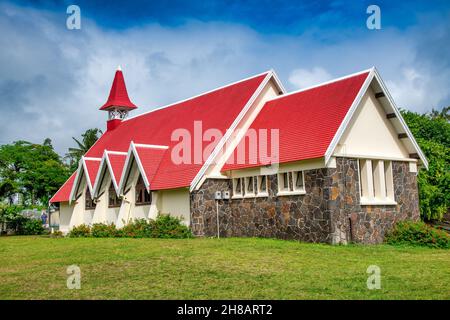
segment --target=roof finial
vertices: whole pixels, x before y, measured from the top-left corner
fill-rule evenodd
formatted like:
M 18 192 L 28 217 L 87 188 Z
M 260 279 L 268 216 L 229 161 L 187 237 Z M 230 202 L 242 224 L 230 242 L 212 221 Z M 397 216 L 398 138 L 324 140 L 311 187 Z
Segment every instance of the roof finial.
M 111 87 L 109 96 L 107 102 L 99 110 L 103 110 L 112 111 L 113 109 L 126 110 L 130 110 L 138 108 L 130 101 L 127 91 L 123 74 L 119 65 L 115 74 L 114 79 Z
M 119 66 L 118 64 L 117 71 L 122 71 L 120 64 Z

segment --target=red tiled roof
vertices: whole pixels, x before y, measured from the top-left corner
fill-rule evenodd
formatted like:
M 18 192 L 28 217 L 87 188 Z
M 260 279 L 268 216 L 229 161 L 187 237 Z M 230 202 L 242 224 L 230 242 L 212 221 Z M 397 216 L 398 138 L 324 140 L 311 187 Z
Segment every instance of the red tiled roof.
M 194 137 L 194 121 L 201 121 L 203 130 L 214 128 L 221 130 L 224 134 L 231 125 L 251 97 L 265 78 L 266 74 L 259 76 L 225 87 L 191 99 L 123 121 L 119 126 L 112 131 L 106 131 L 93 147 L 87 152 L 86 157 L 101 157 L 104 149 L 127 152 L 131 141 L 140 144 L 167 145 L 170 149 L 164 154 L 157 178 L 151 187 L 153 190 L 175 188 L 189 186 L 193 179 L 205 162 L 201 158 L 201 163 L 179 164 L 174 163 L 171 158 L 171 148 L 180 142 L 171 140 L 172 133 L 177 129 L 184 129 L 191 133 L 191 137 Z M 194 139 L 191 139 L 192 150 L 194 150 Z M 210 142 L 204 142 L 204 148 Z
M 132 110 L 137 108 L 131 101 L 128 95 L 122 71 L 118 69 L 115 74 L 115 76 L 111 87 L 110 92 L 108 99 L 104 105 L 99 110 L 107 110 L 114 106 L 121 107 L 124 109 Z
M 249 128 L 256 130 L 267 129 L 269 139 L 268 150 L 270 156 L 270 129 L 279 129 L 279 163 L 289 162 L 323 157 L 333 138 L 370 72 L 367 72 L 322 85 L 284 96 L 268 101 Z M 241 141 L 238 147 L 245 151 L 245 157 L 243 163 L 237 163 L 237 147 L 222 169 L 223 171 L 254 167 L 269 164 L 260 162 L 258 154 L 254 154 L 253 148 L 249 148 L 248 139 Z
M 136 150 L 137 156 L 138 157 L 147 180 L 150 184 L 150 188 L 153 189 L 153 183 L 152 183 L 164 156 L 168 149 L 153 148 L 149 147 L 135 146 Z
M 62 202 L 69 201 L 70 194 L 74 183 L 77 172 L 74 172 L 69 178 L 49 201 L 51 203 Z
M 123 168 L 125 163 L 126 158 L 126 154 L 107 153 L 113 174 L 112 178 L 115 182 L 117 186 L 119 185 Z
M 87 174 L 89 178 L 91 184 L 90 188 L 91 187 L 92 189 L 95 183 L 98 171 L 101 163 L 101 159 L 99 158 L 94 160 L 92 159 L 86 159 L 85 157 L 84 161 L 86 166 Z
M 187 100 L 122 121 L 114 130 L 106 131 L 85 156 L 101 158 L 105 149 L 123 152 L 127 152 L 132 140 L 137 144 L 164 145 L 170 147 L 163 155 L 157 172 L 150 186 L 152 190 L 169 189 L 189 186 L 203 165 L 205 159 L 200 159 L 200 163 L 184 163 L 178 164 L 171 160 L 171 148 L 180 142 L 171 140 L 172 133 L 177 129 L 187 130 L 191 136 L 191 146 L 194 151 L 194 121 L 201 121 L 203 133 L 210 128 L 219 129 L 224 135 L 269 73 L 265 73 L 215 90 Z M 70 192 L 68 194 L 54 196 L 62 201 L 68 201 Z M 95 176 L 90 174 L 92 186 L 95 184 Z M 202 151 L 211 142 L 203 142 Z

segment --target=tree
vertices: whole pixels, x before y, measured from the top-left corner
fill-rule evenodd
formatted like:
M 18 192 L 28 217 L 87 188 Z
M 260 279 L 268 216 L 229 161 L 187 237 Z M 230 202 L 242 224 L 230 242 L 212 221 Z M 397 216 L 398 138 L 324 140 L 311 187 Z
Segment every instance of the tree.
M 10 144 L 0 146 L 0 198 L 7 199 L 12 203 L 12 197 L 17 193 L 22 194 L 24 203 L 32 205 L 41 204 L 46 204 L 51 196 L 55 193 L 68 177 L 70 173 L 68 169 L 63 163 L 59 156 L 48 143 L 45 145 L 35 144 L 25 141 L 17 141 Z
M 103 133 L 100 129 L 96 128 L 92 128 L 94 129 L 89 129 L 80 136 L 82 136 L 81 141 L 72 136 L 72 138 L 77 144 L 77 148 L 69 148 L 65 158 L 69 160 L 69 164 L 72 171 L 76 170 L 78 163 L 81 158 L 95 143 Z
M 420 170 L 418 177 L 420 206 L 422 218 L 426 220 L 437 219 L 441 219 L 443 215 L 449 211 L 450 203 L 450 137 L 449 106 L 440 111 L 434 110 L 426 114 L 420 114 L 409 111 L 402 110 L 402 114 L 404 118 L 429 162 L 429 170 Z
M 429 114 L 429 116 L 433 119 L 442 118 L 447 121 L 450 121 L 450 106 L 446 106 L 448 107 L 445 107 L 440 111 L 433 108 Z

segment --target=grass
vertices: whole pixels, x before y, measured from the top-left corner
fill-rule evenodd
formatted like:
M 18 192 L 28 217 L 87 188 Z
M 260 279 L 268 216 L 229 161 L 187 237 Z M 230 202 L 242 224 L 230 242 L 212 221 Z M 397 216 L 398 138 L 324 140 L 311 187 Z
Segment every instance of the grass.
M 42 237 L 0 237 L 0 299 L 450 299 L 450 250 L 443 250 L 413 247 L 375 246 L 336 246 L 300 243 L 292 241 L 247 238 L 166 240 L 162 239 L 122 239 L 68 238 L 54 239 Z M 69 290 L 66 286 L 66 268 L 74 263 L 81 268 L 81 290 Z M 381 290 L 368 290 L 366 284 L 368 276 L 366 270 L 369 265 L 378 265 L 381 269 Z

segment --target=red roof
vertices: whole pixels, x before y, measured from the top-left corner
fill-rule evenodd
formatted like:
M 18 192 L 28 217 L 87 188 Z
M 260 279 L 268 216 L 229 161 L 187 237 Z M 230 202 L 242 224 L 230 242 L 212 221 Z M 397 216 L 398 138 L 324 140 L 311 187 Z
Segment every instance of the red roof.
M 90 186 L 92 189 L 95 183 L 98 171 L 101 163 L 101 159 L 100 158 L 93 160 L 95 159 L 90 159 L 84 158 L 84 161 L 86 166 L 87 174 L 89 178 L 90 183 L 92 184 Z
M 141 165 L 147 180 L 150 184 L 150 188 L 153 189 L 153 180 L 157 172 L 163 158 L 167 150 L 168 149 L 155 148 L 144 146 L 135 146 L 136 151 L 138 159 Z
M 250 127 L 255 130 L 266 129 L 270 141 L 270 129 L 279 129 L 279 163 L 289 162 L 323 157 L 333 138 L 370 72 L 366 72 L 309 89 L 276 98 L 267 102 Z M 243 163 L 237 164 L 237 147 L 221 171 L 223 171 L 254 167 L 269 164 L 261 162 L 258 155 L 254 155 L 254 150 L 249 150 L 248 142 L 241 140 L 239 147 L 246 151 Z M 270 156 L 270 142 L 268 151 Z
M 61 202 L 68 201 L 70 196 L 71 191 L 74 183 L 77 172 L 74 172 L 69 178 L 49 201 L 51 203 Z
M 112 178 L 115 182 L 118 187 L 119 184 L 126 158 L 126 154 L 122 154 L 112 153 L 107 152 L 107 156 L 109 160 L 113 174 Z
M 127 153 L 132 140 L 137 144 L 164 145 L 170 147 L 162 156 L 161 162 L 150 186 L 152 190 L 169 189 L 183 187 L 188 187 L 203 165 L 206 159 L 202 159 L 197 163 L 193 162 L 177 164 L 171 158 L 171 149 L 180 142 L 172 140 L 171 136 L 176 129 L 187 130 L 191 136 L 191 146 L 194 151 L 194 122 L 201 121 L 202 133 L 209 129 L 219 129 L 224 135 L 269 73 L 265 73 L 224 87 L 223 87 L 181 102 L 122 121 L 115 130 L 106 131 L 85 156 L 101 158 L 105 150 L 113 150 Z M 69 195 L 58 196 L 59 201 L 69 201 Z M 203 149 L 211 143 L 203 142 Z M 90 181 L 95 185 L 95 178 Z
M 107 110 L 114 106 L 118 107 L 122 107 L 124 109 L 132 110 L 137 108 L 131 101 L 128 95 L 122 71 L 118 69 L 115 74 L 114 80 L 113 81 L 108 99 L 104 105 L 99 110 Z

